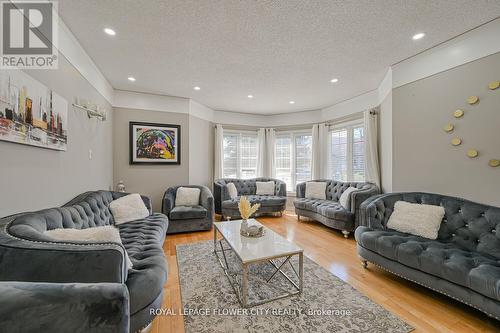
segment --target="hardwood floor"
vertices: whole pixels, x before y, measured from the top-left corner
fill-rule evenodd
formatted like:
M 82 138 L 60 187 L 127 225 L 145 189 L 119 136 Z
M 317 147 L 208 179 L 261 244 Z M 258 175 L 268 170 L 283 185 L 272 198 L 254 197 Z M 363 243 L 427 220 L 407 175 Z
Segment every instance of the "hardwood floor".
M 377 303 L 415 327 L 415 332 L 500 332 L 500 322 L 491 319 L 477 310 L 415 284 L 388 273 L 369 264 L 368 269 L 362 268 L 356 252 L 356 243 L 352 236 L 345 240 L 341 233 L 330 229 L 316 222 L 298 221 L 293 213 L 288 212 L 281 217 L 273 217 L 257 218 L 261 223 L 302 247 L 308 257 L 354 287 L 373 301 Z M 168 235 L 164 245 L 164 249 L 169 265 L 169 277 L 164 289 L 163 309 L 182 309 L 178 276 L 176 252 L 176 245 L 204 241 L 212 239 L 213 235 L 212 231 L 183 234 Z M 184 333 L 183 316 L 160 316 L 155 319 L 151 332 L 156 333 Z

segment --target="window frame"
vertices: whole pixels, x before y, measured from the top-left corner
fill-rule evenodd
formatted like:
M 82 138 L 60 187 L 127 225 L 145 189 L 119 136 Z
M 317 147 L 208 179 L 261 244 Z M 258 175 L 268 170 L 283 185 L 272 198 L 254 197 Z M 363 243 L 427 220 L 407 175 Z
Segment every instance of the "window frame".
M 290 161 L 291 183 L 296 184 L 296 180 L 297 176 L 296 171 L 296 137 L 303 135 L 307 135 L 311 136 L 311 141 L 312 139 L 312 129 L 302 129 L 298 130 L 293 130 L 277 131 L 275 135 L 276 139 L 281 136 L 290 136 L 291 140 L 291 146 L 292 144 L 290 155 Z M 296 195 L 296 185 L 292 189 L 287 189 L 287 195 L 293 196 Z M 276 150 L 277 148 L 276 143 L 274 147 L 275 153 L 275 172 L 276 170 L 276 158 L 277 154 Z M 311 158 L 310 156 L 311 164 L 311 178 L 312 176 L 312 150 L 311 153 Z M 311 149 L 312 147 L 312 142 L 311 143 Z
M 365 153 L 366 145 L 366 130 L 363 119 L 363 118 L 331 125 L 328 131 L 329 148 L 328 161 L 328 171 L 329 173 L 328 178 L 339 181 L 354 182 L 353 164 L 354 162 L 353 156 L 354 138 L 354 129 L 361 127 L 363 128 L 363 150 Z M 346 150 L 347 172 L 347 180 L 335 179 L 331 169 L 331 165 L 332 155 L 331 151 L 332 147 L 332 132 L 337 131 L 347 130 L 347 134 Z M 366 164 L 363 173 L 364 171 L 364 182 L 366 179 Z M 363 161 L 366 163 L 366 160 Z
M 257 177 L 258 157 L 258 150 L 259 146 L 258 137 L 258 132 L 249 130 L 224 130 L 223 137 L 227 134 L 229 135 L 233 135 L 238 137 L 236 144 L 236 179 L 242 179 L 241 158 L 242 160 L 241 153 L 241 144 L 242 136 L 254 136 L 257 141 L 257 155 L 254 157 L 256 158 L 255 175 L 253 178 Z M 224 178 L 229 178 L 224 175 L 224 159 L 223 161 L 222 171 Z

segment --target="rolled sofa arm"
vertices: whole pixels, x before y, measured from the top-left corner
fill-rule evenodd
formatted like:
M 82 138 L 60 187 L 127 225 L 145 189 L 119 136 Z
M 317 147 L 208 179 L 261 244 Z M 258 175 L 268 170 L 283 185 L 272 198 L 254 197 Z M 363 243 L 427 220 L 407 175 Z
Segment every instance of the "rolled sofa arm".
M 393 213 L 394 205 L 397 201 L 404 200 L 405 193 L 387 193 L 385 194 L 380 194 L 372 197 L 366 200 L 361 204 L 360 213 L 360 225 L 368 227 L 374 229 L 385 229 L 390 216 Z
M 229 200 L 230 198 L 225 181 L 221 179 L 219 179 L 214 181 L 214 194 L 213 192 L 214 199 L 214 203 L 215 213 L 220 214 L 222 214 L 222 202 L 226 200 Z
M 10 227 L 10 223 L 21 216 L 15 215 L 0 220 L 0 271 L 0 280 L 5 281 L 47 282 L 64 283 L 78 282 L 83 283 L 111 282 L 124 283 L 127 275 L 125 259 L 125 248 L 120 243 L 110 243 L 63 242 L 54 240 L 27 224 L 21 224 Z M 25 218 L 35 218 L 33 214 L 26 216 L 20 215 Z
M 165 192 L 162 201 L 162 213 L 168 216 L 169 216 L 170 211 L 174 208 L 175 204 L 175 199 L 176 191 L 178 187 L 169 187 Z
M 297 184 L 296 189 L 296 197 L 299 198 L 305 198 L 306 182 L 302 182 L 302 183 Z
M 351 213 L 356 214 L 359 210 L 361 206 L 362 203 L 369 198 L 376 195 L 380 194 L 379 188 L 375 185 L 370 183 L 367 183 L 364 187 L 359 190 L 351 192 L 350 203 L 351 201 L 350 209 Z
M 200 186 L 200 200 L 201 206 L 202 206 L 208 211 L 208 215 L 209 217 L 213 217 L 214 211 L 214 198 L 209 188 L 205 186 Z
M 110 332 L 125 333 L 129 332 L 129 293 L 125 284 L 111 283 L 85 284 L 34 283 L 26 282 L 12 282 L 0 282 L 0 326 L 2 332 L 11 332 L 36 333 L 40 332 L 65 333 L 69 332 L 76 333 L 92 332 L 97 333 L 106 333 Z

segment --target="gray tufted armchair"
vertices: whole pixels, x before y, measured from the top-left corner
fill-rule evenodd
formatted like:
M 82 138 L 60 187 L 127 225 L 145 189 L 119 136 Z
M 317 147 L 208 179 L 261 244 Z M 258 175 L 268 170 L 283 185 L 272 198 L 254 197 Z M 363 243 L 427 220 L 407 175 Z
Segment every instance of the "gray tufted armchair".
M 206 186 L 192 185 L 181 185 L 168 188 L 164 195 L 162 205 L 162 212 L 169 217 L 169 226 L 166 234 L 206 230 L 210 230 L 212 226 L 214 217 L 214 201 L 212 193 Z M 191 207 L 185 206 L 175 206 L 175 202 L 177 190 L 180 187 L 200 188 L 200 195 L 199 204 Z
M 368 261 L 397 275 L 449 296 L 475 308 L 500 321 L 500 208 L 476 203 L 463 199 L 437 194 L 415 192 L 383 194 L 373 197 L 363 203 L 361 209 L 361 225 L 356 230 L 357 250 L 365 269 Z M 431 205 L 441 205 L 446 211 L 439 230 L 437 239 L 434 240 L 399 232 L 386 227 L 397 201 Z
M 241 196 L 246 196 L 249 201 L 253 204 L 258 203 L 261 205 L 256 214 L 282 213 L 285 209 L 286 205 L 286 183 L 280 180 L 271 178 L 262 178 L 244 179 L 227 178 L 219 179 L 214 181 L 215 212 L 227 218 L 236 218 L 240 217 L 238 207 L 238 203 Z M 263 182 L 274 181 L 275 184 L 274 195 L 256 195 L 256 181 Z M 238 193 L 236 198 L 230 198 L 227 188 L 228 183 L 234 183 Z
M 297 199 L 294 202 L 295 210 L 298 220 L 302 216 L 308 217 L 320 222 L 328 227 L 341 230 L 346 238 L 349 236 L 350 232 L 354 231 L 359 223 L 359 210 L 361 203 L 370 197 L 379 194 L 380 192 L 377 186 L 371 183 L 365 182 L 344 182 L 332 180 L 312 180 L 315 182 L 326 182 L 326 200 L 311 199 L 305 198 L 306 182 L 297 185 L 296 194 Z M 350 193 L 349 207 L 346 209 L 339 204 L 339 199 L 343 192 L 350 187 L 354 187 L 360 190 Z

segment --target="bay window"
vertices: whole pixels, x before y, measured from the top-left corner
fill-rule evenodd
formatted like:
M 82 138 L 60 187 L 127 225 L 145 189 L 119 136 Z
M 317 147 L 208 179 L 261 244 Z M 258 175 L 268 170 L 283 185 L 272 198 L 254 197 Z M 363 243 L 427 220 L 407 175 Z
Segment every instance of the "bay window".
M 328 169 L 330 178 L 341 181 L 365 181 L 365 132 L 363 124 L 358 122 L 332 128 L 329 135 L 330 143 Z
M 246 132 L 224 131 L 223 146 L 223 177 L 228 178 L 241 178 L 243 179 L 256 177 L 257 165 L 258 143 L 256 132 Z
M 301 131 L 299 132 L 282 132 L 276 134 L 275 147 L 275 158 L 276 178 L 286 182 L 288 192 L 295 192 L 295 188 L 297 184 L 311 179 L 312 139 L 311 131 Z

